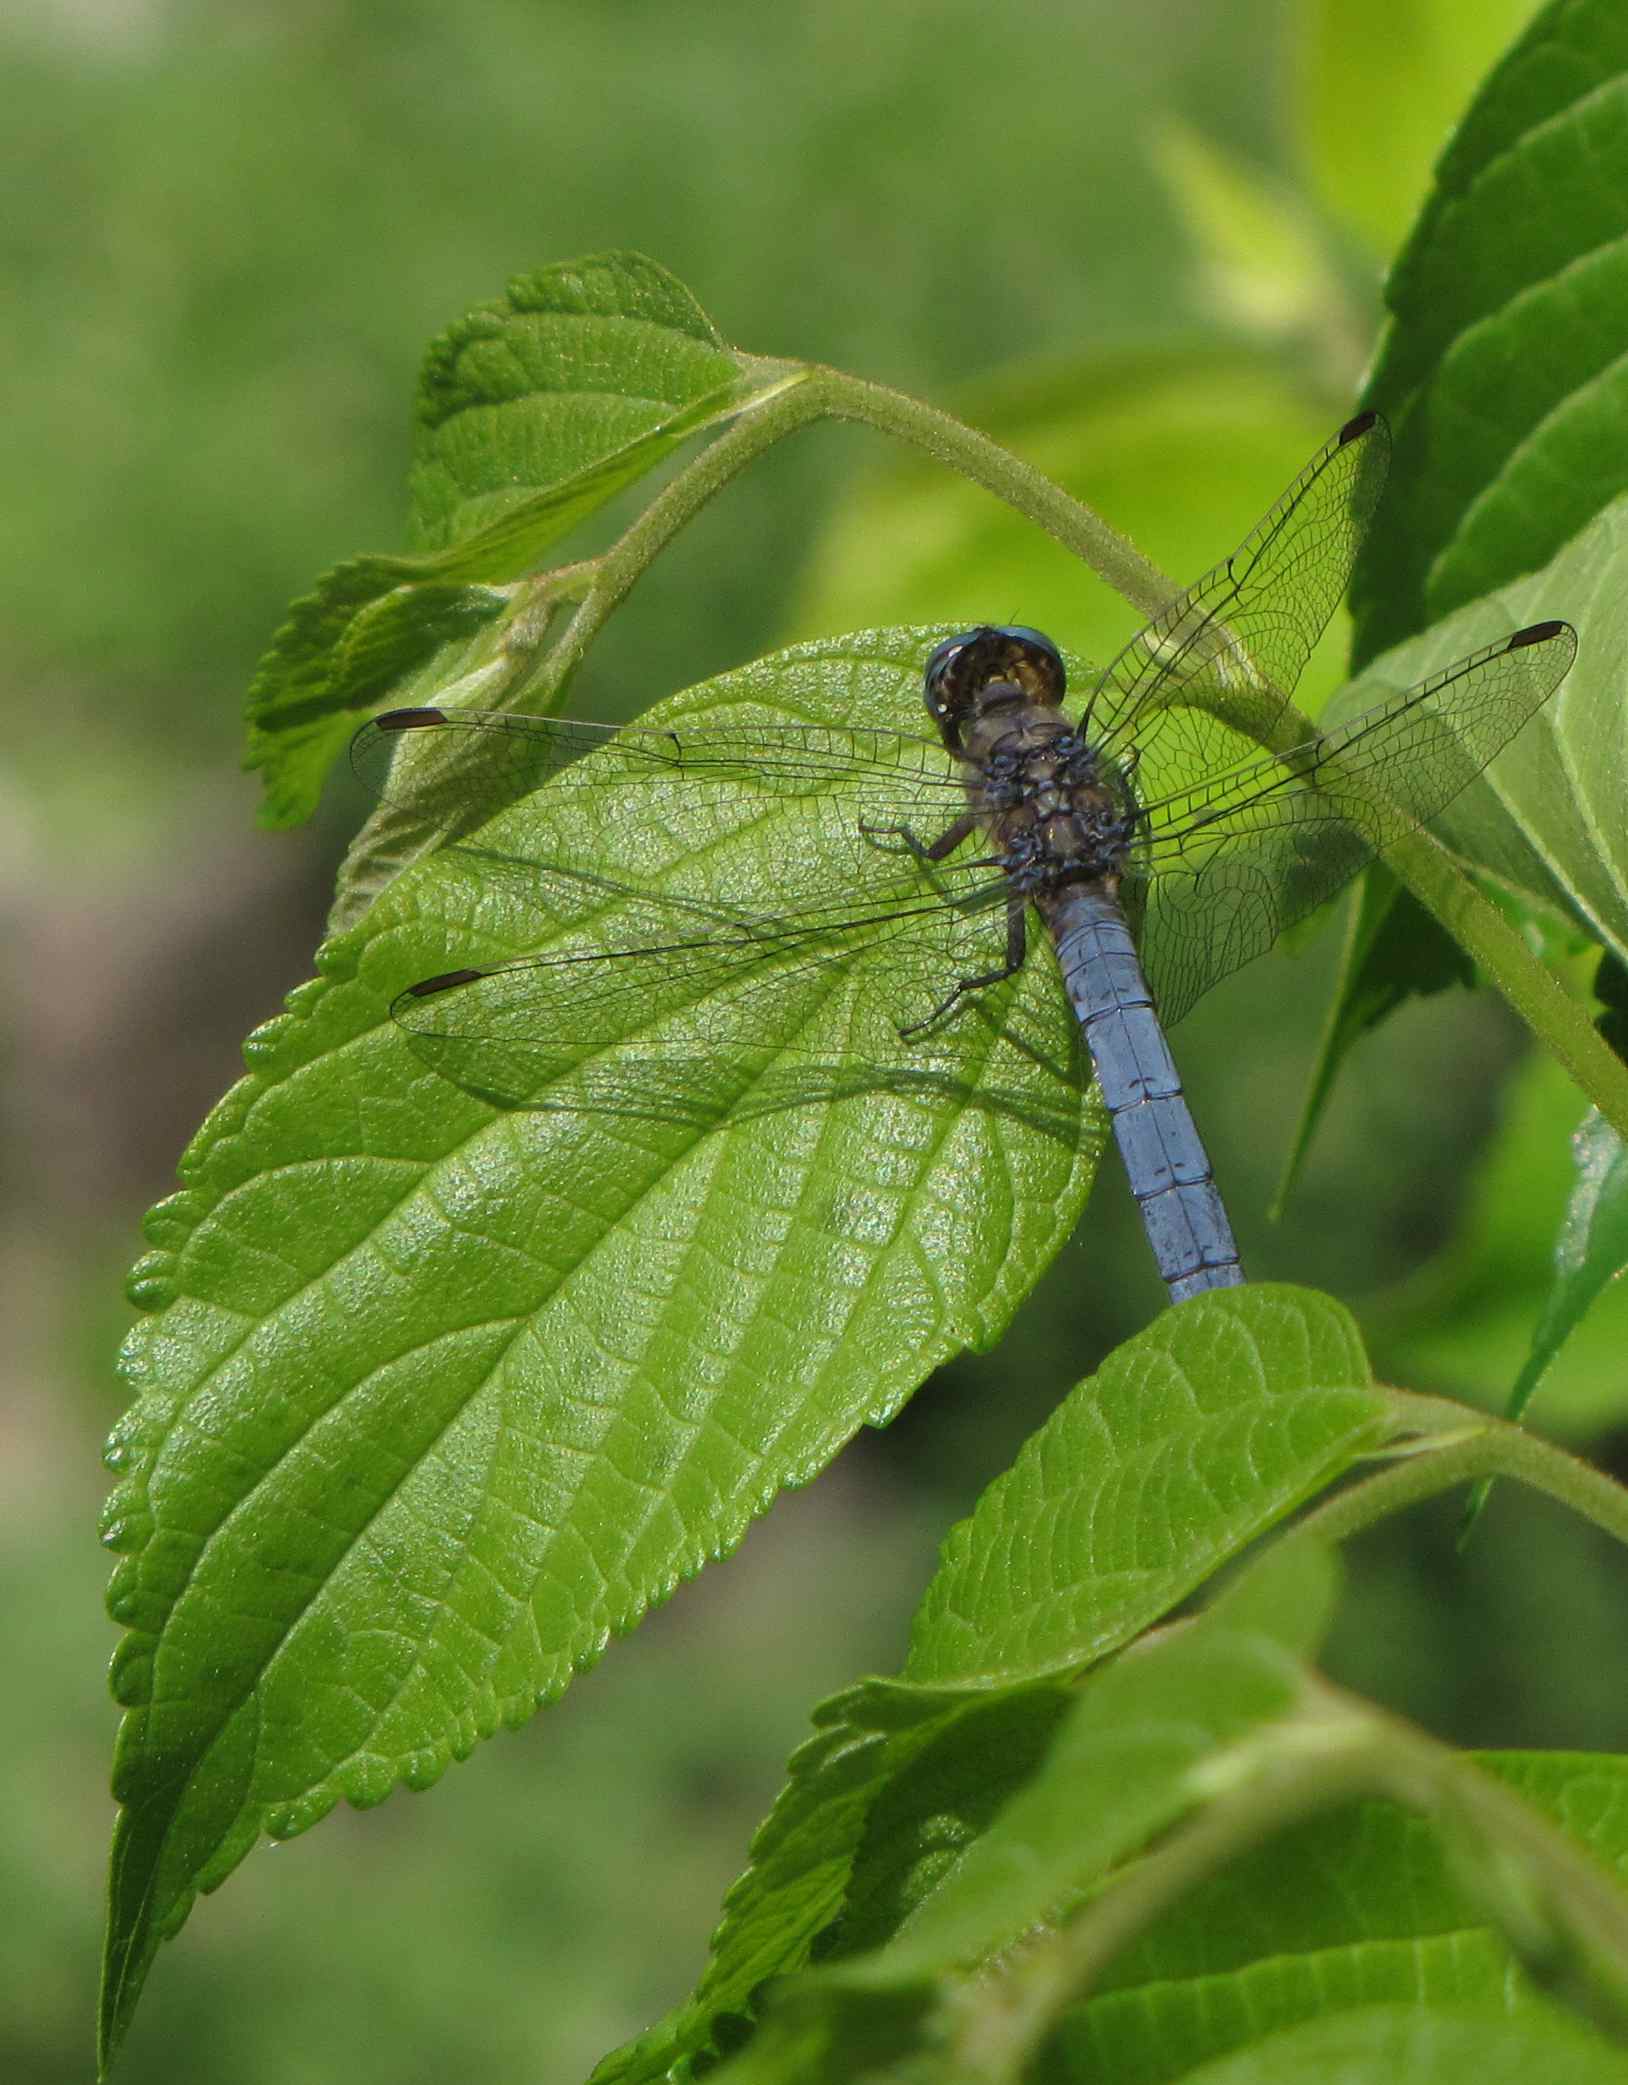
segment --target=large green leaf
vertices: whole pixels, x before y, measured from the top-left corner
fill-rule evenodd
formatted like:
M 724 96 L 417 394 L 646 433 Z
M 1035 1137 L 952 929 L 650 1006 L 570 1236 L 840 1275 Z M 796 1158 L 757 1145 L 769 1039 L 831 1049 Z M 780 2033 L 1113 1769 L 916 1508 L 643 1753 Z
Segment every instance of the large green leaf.
M 1390 1804 L 1364 1801 L 1300 1823 L 1206 1881 L 1108 1967 L 1099 1991 L 1067 2017 L 1041 2075 L 1081 2085 L 1173 2085 L 1196 2064 L 1248 2046 L 1292 2023 L 1387 2002 L 1405 2002 L 1414 2008 L 1471 2005 L 1530 2020 L 1540 2009 L 1539 1991 L 1514 1965 L 1509 1947 L 1465 1886 L 1466 1879 L 1431 1822 Z M 1476 1759 L 1628 1882 L 1628 1766 L 1619 1758 L 1568 1754 L 1490 1754 Z
M 1478 79 L 1533 13 L 1533 0 L 1478 0 L 1473 8 L 1457 0 L 1311 0 L 1288 33 L 1296 40 L 1295 125 L 1300 156 L 1324 207 L 1360 231 L 1376 256 L 1388 256 L 1406 232 L 1429 185 L 1431 170 Z
M 1516 883 L 1548 900 L 1564 885 L 1597 932 L 1620 949 L 1622 864 L 1608 780 L 1623 709 L 1607 677 L 1622 590 L 1615 506 L 1628 481 L 1616 435 L 1624 402 L 1615 344 L 1628 317 L 1628 251 L 1619 196 L 1628 170 L 1621 111 L 1628 106 L 1628 38 L 1615 0 L 1563 0 L 1544 8 L 1487 80 L 1441 158 L 1433 188 L 1386 288 L 1392 320 L 1365 397 L 1390 415 L 1398 439 L 1390 496 L 1353 575 L 1354 657 L 1360 663 L 1448 618 L 1452 641 L 1426 649 L 1441 664 L 1463 630 L 1477 641 L 1498 632 L 1482 618 L 1454 625 L 1453 613 L 1528 574 L 1543 574 L 1532 619 L 1565 614 L 1580 627 L 1583 651 L 1566 690 L 1500 772 L 1525 775 L 1546 801 L 1536 852 L 1557 844 L 1552 876 L 1517 845 Z M 1404 897 L 1397 920 L 1348 965 L 1299 1141 L 1303 1144 L 1342 1054 L 1380 1011 L 1453 966 L 1444 931 Z M 1498 29 L 1502 7 L 1467 29 L 1468 10 L 1447 21 L 1410 9 L 1403 37 L 1430 47 L 1432 76 L 1460 70 L 1468 44 Z M 1319 102 L 1348 97 L 1333 138 L 1370 122 L 1373 102 L 1329 62 Z M 1339 47 L 1340 0 L 1330 0 L 1319 41 L 1326 52 Z M 1538 753 L 1542 733 L 1563 734 L 1566 758 L 1557 766 Z M 1416 114 L 1440 103 L 1432 82 L 1421 100 L 1404 87 Z M 1409 164 L 1409 125 L 1404 119 L 1399 155 L 1386 166 Z M 1388 69 L 1395 56 L 1382 36 L 1373 54 Z M 1600 875 L 1613 897 L 1595 912 Z M 1508 591 L 1492 611 L 1515 606 Z M 1517 816 L 1533 810 L 1529 788 Z
M 741 410 L 785 372 L 733 352 L 680 283 L 638 254 L 610 253 L 547 268 L 511 282 L 505 298 L 476 309 L 430 346 L 421 381 L 411 482 L 414 555 L 353 557 L 323 577 L 314 594 L 296 602 L 258 670 L 248 701 L 248 765 L 265 771 L 267 822 L 290 823 L 309 814 L 328 769 L 364 707 L 441 651 L 465 670 L 502 656 L 504 618 L 518 609 L 509 584 L 536 570 L 546 550 L 618 492 L 665 460 L 683 440 Z M 471 634 L 485 630 L 485 642 L 473 659 L 462 650 Z
M 918 1611 L 906 1675 L 924 1685 L 1074 1669 L 1127 1643 L 1239 1551 L 1372 1448 L 1386 1431 L 1385 1409 L 1349 1313 L 1331 1299 L 1274 1284 L 1194 1298 L 1127 1342 L 1061 1406 L 947 1541 L 942 1564 Z
M 1466 2085 L 1531 2085 L 1535 2079 L 1566 2081 L 1566 2085 L 1614 2085 L 1624 2075 L 1622 2050 L 1549 2009 L 1513 2022 L 1478 2012 L 1391 2005 L 1365 2008 L 1284 2031 L 1231 2057 L 1182 2073 L 1186 2085 L 1364 2085 Z
M 1433 828 L 1468 865 L 1491 876 L 1512 895 L 1563 915 L 1619 956 L 1628 948 L 1628 829 L 1622 821 L 1618 781 L 1628 750 L 1628 717 L 1617 667 L 1628 632 L 1624 585 L 1628 498 L 1608 506 L 1539 571 L 1459 610 L 1373 663 L 1331 703 L 1326 721 L 1347 720 L 1389 690 L 1412 684 L 1511 628 L 1560 615 L 1580 631 L 1578 656 L 1560 689 L 1484 773 L 1433 822 Z M 1464 962 L 1447 935 L 1412 898 L 1383 880 L 1366 893 L 1360 922 L 1348 945 L 1335 1002 L 1296 1139 L 1294 1163 L 1303 1151 L 1340 1063 L 1369 1027 L 1413 991 L 1439 989 Z
M 1434 822 L 1434 828 L 1460 856 L 1508 888 L 1572 918 L 1588 936 L 1620 952 L 1628 951 L 1628 825 L 1623 821 L 1618 778 L 1628 757 L 1628 717 L 1618 665 L 1628 644 L 1628 594 L 1622 579 L 1628 556 L 1628 497 L 1609 505 L 1539 571 L 1447 617 L 1377 661 L 1343 691 L 1328 714 L 1335 722 L 1358 713 L 1388 690 L 1414 683 L 1483 643 L 1525 623 L 1562 616 L 1580 632 L 1577 658 L 1561 687 L 1509 747 Z
M 1621 199 L 1628 182 L 1628 23 L 1617 0 L 1553 0 L 1493 72 L 1461 123 L 1437 170 L 1436 185 L 1387 285 L 1392 323 L 1365 397 L 1392 417 L 1398 457 L 1384 526 L 1372 535 L 1351 588 L 1359 662 L 1552 559 L 1564 544 L 1628 488 L 1628 455 L 1619 437 L 1628 389 L 1618 349 L 1628 317 L 1628 233 Z
M 785 1787 L 753 1842 L 750 1865 L 728 1893 L 708 1966 L 692 1998 L 647 2034 L 608 2057 L 594 2072 L 594 2085 L 649 2085 L 704 2049 L 728 2049 L 750 2030 L 759 1987 L 837 1949 L 846 1956 L 886 1941 L 908 1910 L 931 1894 L 1043 1756 L 1073 1700 L 1059 1681 L 988 1689 L 919 1687 L 871 1679 L 816 1710 L 816 1734 L 792 1756 Z
M 154 1947 L 265 1833 L 296 1833 L 342 1798 L 371 1804 L 402 1780 L 423 1787 L 502 1723 L 521 1721 L 686 1575 L 732 1547 L 782 1486 L 806 1482 L 862 1423 L 883 1424 L 941 1359 L 995 1339 L 1079 1215 L 1098 1148 L 1055 965 L 1032 963 L 1003 1005 L 968 1024 L 959 1077 L 913 1083 L 855 1077 L 830 1105 L 729 1112 L 744 1075 L 733 1058 L 703 1079 L 699 1106 L 610 1115 L 497 1106 L 424 1070 L 387 1014 L 396 991 L 461 959 L 517 953 L 547 940 L 530 858 L 577 854 L 606 872 L 622 839 L 631 871 L 693 899 L 790 903 L 831 828 L 784 796 L 725 831 L 704 804 L 684 809 L 647 782 L 599 791 L 600 821 L 584 838 L 581 790 L 545 790 L 400 878 L 248 1049 L 251 1074 L 213 1113 L 184 1159 L 184 1190 L 154 1213 L 132 1292 L 151 1314 L 130 1338 L 124 1366 L 137 1399 L 109 1450 L 124 1478 L 107 1509 L 107 1540 L 123 1552 L 110 1603 L 127 1629 L 114 1680 L 124 1705 L 107 2005 L 110 2034 L 126 2019 Z M 651 719 L 908 724 L 918 715 L 920 633 L 884 633 L 773 658 L 668 704 Z M 853 1031 L 840 994 L 824 993 L 780 1043 L 841 1054 Z

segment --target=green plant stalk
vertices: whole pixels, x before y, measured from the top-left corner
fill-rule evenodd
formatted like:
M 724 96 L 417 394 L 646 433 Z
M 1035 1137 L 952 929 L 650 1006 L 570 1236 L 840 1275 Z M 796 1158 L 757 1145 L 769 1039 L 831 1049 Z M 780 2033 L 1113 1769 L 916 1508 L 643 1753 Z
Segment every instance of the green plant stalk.
M 964 2012 L 952 2074 L 972 2085 L 1006 2085 L 1022 2076 L 1066 2010 L 1086 1999 L 1107 1963 L 1204 1881 L 1288 1827 L 1338 1805 L 1365 1797 L 1401 1803 L 1447 1829 L 1451 1841 L 1494 1856 L 1481 1893 L 1518 1948 L 1553 1963 L 1557 1926 L 1577 1944 L 1565 1993 L 1618 2038 L 1628 2037 L 1628 1898 L 1603 1869 L 1513 1793 L 1447 1747 L 1317 1680 L 1307 1680 L 1302 1710 L 1223 1761 L 1237 1781 L 1157 1850 L 1128 1868 L 1079 1916 L 1032 1947 L 1005 1976 L 996 2005 L 988 1981 L 976 1982 L 949 2009 Z
M 1417 831 L 1386 852 L 1386 862 L 1416 898 L 1471 957 L 1524 1022 L 1547 1047 L 1618 1134 L 1628 1140 L 1628 1068 L 1603 1039 L 1583 1004 L 1567 992 L 1509 921 L 1459 868 L 1443 844 L 1427 831 Z
M 570 626 L 551 650 L 536 692 L 552 696 L 566 683 L 612 612 L 659 553 L 733 478 L 783 437 L 827 418 L 864 424 L 924 449 L 1043 527 L 1149 616 L 1175 592 L 1162 573 L 1120 538 L 1101 517 L 987 436 L 955 418 L 903 394 L 821 366 L 766 362 L 752 365 L 763 374 L 766 388 L 731 426 L 676 475 L 607 553 L 581 567 L 587 583 Z
M 729 426 L 678 472 L 607 551 L 570 569 L 571 585 L 561 586 L 562 572 L 541 575 L 539 607 L 546 609 L 575 595 L 578 605 L 560 639 L 541 655 L 539 670 L 518 689 L 546 710 L 567 684 L 609 618 L 649 566 L 692 519 L 737 475 L 783 437 L 823 416 L 807 367 L 793 363 L 760 361 L 753 364 L 767 386 Z
M 557 644 L 548 649 L 526 691 L 546 707 L 557 697 L 613 611 L 658 554 L 739 472 L 784 436 L 828 417 L 864 425 L 923 449 L 1048 531 L 1147 617 L 1158 613 L 1180 591 L 1096 513 L 977 429 L 900 392 L 824 366 L 765 361 L 749 365 L 762 373 L 766 388 L 730 427 L 678 473 L 609 551 L 583 565 L 580 603 Z M 1628 1069 L 1599 1037 L 1581 1004 L 1570 996 L 1438 843 L 1418 832 L 1387 850 L 1386 859 L 1400 880 L 1464 948 L 1537 1037 L 1552 1051 L 1600 1113 L 1628 1139 Z M 1250 734 L 1278 753 L 1315 741 L 1317 727 L 1296 708 L 1271 700 L 1275 728 Z
M 1092 510 L 995 442 L 954 417 L 889 388 L 822 368 L 818 373 L 821 400 L 830 416 L 863 424 L 917 446 L 991 493 L 1046 530 L 1149 619 L 1167 605 L 1180 589 Z
M 1516 1478 L 1566 1506 L 1628 1546 L 1628 1490 L 1593 1468 L 1516 1425 L 1494 1417 L 1469 1414 L 1462 1405 L 1390 1389 L 1388 1395 L 1402 1423 L 1419 1437 L 1404 1450 L 1404 1459 L 1341 1492 L 1307 1516 L 1301 1524 L 1306 1533 L 1329 1542 L 1343 1541 L 1394 1513 L 1461 1484 L 1501 1477 Z

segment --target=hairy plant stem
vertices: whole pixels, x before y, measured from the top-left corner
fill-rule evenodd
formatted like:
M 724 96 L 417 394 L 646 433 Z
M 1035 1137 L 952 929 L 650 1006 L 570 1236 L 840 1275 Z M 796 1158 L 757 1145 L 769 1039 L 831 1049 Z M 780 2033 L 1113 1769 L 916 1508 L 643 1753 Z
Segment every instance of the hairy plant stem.
M 1628 1490 L 1593 1468 L 1520 1427 L 1447 1401 L 1390 1389 L 1387 1394 L 1399 1418 L 1417 1435 L 1401 1460 L 1342 1491 L 1310 1514 L 1301 1525 L 1306 1532 L 1331 1542 L 1342 1541 L 1398 1511 L 1463 1484 L 1503 1477 L 1516 1478 L 1558 1501 L 1628 1545 Z

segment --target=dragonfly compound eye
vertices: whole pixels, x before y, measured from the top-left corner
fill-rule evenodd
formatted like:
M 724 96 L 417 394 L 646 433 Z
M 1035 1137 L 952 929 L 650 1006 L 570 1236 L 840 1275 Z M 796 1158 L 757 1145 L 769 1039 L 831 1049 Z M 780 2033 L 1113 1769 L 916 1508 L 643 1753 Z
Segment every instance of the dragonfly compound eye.
M 1032 700 L 1056 707 L 1066 692 L 1066 668 L 1057 646 L 1042 633 L 1027 626 L 984 626 L 941 642 L 928 658 L 925 673 L 925 698 L 930 712 L 941 722 L 957 720 L 971 710 L 983 688 L 999 683 L 1019 689 Z
M 952 715 L 965 701 L 962 669 L 969 650 L 985 632 L 979 630 L 962 633 L 940 642 L 929 655 L 924 671 L 924 698 L 930 713 L 941 721 Z
M 1005 644 L 1008 670 L 1039 699 L 1054 705 L 1060 703 L 1066 690 L 1066 669 L 1059 648 L 1043 633 L 1029 626 L 1007 626 L 995 633 Z

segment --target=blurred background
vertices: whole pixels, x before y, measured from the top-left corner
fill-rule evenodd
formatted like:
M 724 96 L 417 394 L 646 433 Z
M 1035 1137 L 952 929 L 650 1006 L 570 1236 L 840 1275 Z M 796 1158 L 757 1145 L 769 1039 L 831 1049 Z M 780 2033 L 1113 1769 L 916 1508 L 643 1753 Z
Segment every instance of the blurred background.
M 88 2077 L 110 1748 L 97 1445 L 117 1411 L 122 1271 L 191 1131 L 240 1071 L 240 1040 L 307 974 L 355 800 L 337 787 L 312 829 L 267 834 L 239 762 L 241 694 L 290 597 L 350 552 L 399 547 L 415 368 L 429 337 L 520 270 L 610 246 L 639 247 L 676 272 L 741 346 L 837 363 L 956 409 L 1089 498 L 1180 581 L 1222 556 L 1351 407 L 1379 322 L 1379 282 L 1455 114 L 1528 8 L 1393 0 L 1075 0 L 827 0 L 817 11 L 556 0 L 211 7 L 174 0 L 21 0 L 0 25 L 6 91 L 0 657 L 12 721 L 0 750 L 0 922 L 11 971 L 0 1242 L 11 1381 L 1 1408 L 0 1538 L 18 1800 L 0 1846 L 0 1900 L 14 1965 L 0 2000 L 0 2074 L 22 2085 Z M 997 1352 L 946 1369 L 885 1435 L 867 1435 L 553 1709 L 415 1802 L 402 1797 L 246 1863 L 157 1964 L 122 2079 L 573 2079 L 692 1984 L 719 1901 L 821 1693 L 896 1664 L 938 1541 L 1062 1392 L 1163 1303 L 1112 1160 L 1080 1230 Z M 1179 1033 L 1178 1050 L 1253 1273 L 1323 1284 L 1358 1308 L 1382 1372 L 1409 1386 L 1500 1402 L 1539 1310 L 1581 1105 L 1487 994 L 1418 1001 L 1355 1055 L 1281 1226 L 1265 1218 L 1309 1074 L 1333 959 L 1332 936 L 1236 979 Z M 723 496 L 638 590 L 576 688 L 573 709 L 616 716 L 794 636 L 938 616 L 1023 619 L 1099 657 L 1132 631 L 1125 606 L 984 499 L 853 429 L 805 433 Z M 1628 1708 L 1615 1681 L 1624 1573 L 1604 1543 L 1505 1487 L 1469 1556 L 1455 1554 L 1451 1504 L 1364 1546 L 1333 1659 L 1338 1673 L 1462 1742 L 1628 1747 Z M 1547 1384 L 1537 1420 L 1621 1466 L 1625 1316 L 1617 1297 L 1578 1336 Z

